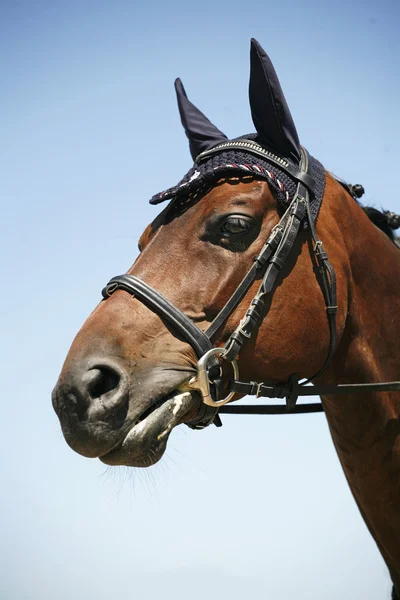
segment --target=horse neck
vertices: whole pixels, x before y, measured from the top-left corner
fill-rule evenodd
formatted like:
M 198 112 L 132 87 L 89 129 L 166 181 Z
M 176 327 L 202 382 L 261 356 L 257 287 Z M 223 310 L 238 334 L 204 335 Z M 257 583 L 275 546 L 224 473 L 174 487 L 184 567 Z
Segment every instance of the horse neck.
M 330 368 L 323 379 L 327 381 L 339 383 L 378 382 L 400 380 L 400 253 L 398 248 L 380 231 L 373 225 L 354 201 L 348 197 L 348 216 L 343 223 L 342 234 L 349 260 L 350 270 L 348 285 L 348 311 L 345 328 Z M 400 576 L 400 504 L 398 477 L 400 470 L 400 393 L 360 394 L 323 398 L 323 404 L 334 443 L 353 494 L 363 516 L 391 572 L 393 581 L 399 588 Z
M 347 284 L 347 294 L 348 300 L 346 322 L 341 340 L 336 351 L 330 376 L 334 375 L 350 382 L 394 380 L 400 379 L 400 347 L 398 342 L 400 335 L 400 255 L 398 247 L 381 231 L 374 226 L 356 202 L 346 194 L 347 210 L 341 225 L 342 243 L 345 247 L 348 259 L 349 273 Z M 339 289 L 338 304 L 342 300 Z

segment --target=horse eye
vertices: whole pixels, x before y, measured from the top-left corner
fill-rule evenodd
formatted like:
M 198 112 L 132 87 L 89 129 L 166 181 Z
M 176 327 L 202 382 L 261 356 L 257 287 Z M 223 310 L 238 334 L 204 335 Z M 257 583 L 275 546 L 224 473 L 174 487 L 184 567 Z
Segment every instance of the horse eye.
M 251 220 L 245 217 L 241 216 L 235 217 L 229 217 L 220 228 L 219 233 L 223 235 L 237 235 L 244 234 L 248 232 L 251 226 Z

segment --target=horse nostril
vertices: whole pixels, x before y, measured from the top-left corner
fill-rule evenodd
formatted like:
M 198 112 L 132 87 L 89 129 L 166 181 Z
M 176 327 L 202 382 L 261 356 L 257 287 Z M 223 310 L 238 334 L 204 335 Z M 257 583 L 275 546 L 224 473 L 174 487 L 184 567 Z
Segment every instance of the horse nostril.
M 108 366 L 99 366 L 91 369 L 88 372 L 85 377 L 87 386 L 88 393 L 93 400 L 109 392 L 118 388 L 121 378 L 118 372 Z
M 111 425 L 113 429 L 121 427 L 125 422 L 129 407 L 129 373 L 116 362 L 101 360 L 96 362 L 92 359 L 91 364 L 84 360 L 69 370 L 63 380 L 59 381 L 53 393 L 53 399 L 54 407 L 60 419 L 70 431 L 74 426 L 77 432 L 80 428 L 88 434 L 100 427 L 100 423 Z
M 86 397 L 89 401 L 89 405 L 87 408 L 87 415 L 89 419 L 112 420 L 114 427 L 120 427 L 125 421 L 129 406 L 129 396 L 127 392 L 127 380 L 125 372 L 117 366 L 106 364 L 97 364 L 87 371 L 83 380 L 84 389 L 86 390 Z

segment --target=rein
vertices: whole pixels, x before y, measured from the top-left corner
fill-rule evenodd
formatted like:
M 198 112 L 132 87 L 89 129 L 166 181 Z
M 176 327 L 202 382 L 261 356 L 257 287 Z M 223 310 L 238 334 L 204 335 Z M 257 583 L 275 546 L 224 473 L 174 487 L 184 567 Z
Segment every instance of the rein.
M 248 153 L 262 156 L 272 163 L 279 162 L 279 167 L 297 181 L 296 191 L 287 209 L 271 233 L 247 274 L 205 332 L 194 323 L 157 290 L 134 275 L 122 275 L 112 278 L 102 291 L 103 298 L 107 299 L 118 289 L 126 291 L 141 301 L 151 310 L 167 321 L 193 348 L 198 358 L 197 375 L 188 382 L 188 388 L 200 392 L 203 400 L 203 410 L 196 420 L 186 424 L 195 429 L 201 429 L 213 423 L 220 427 L 219 411 L 225 414 L 297 414 L 324 411 L 322 403 L 297 405 L 298 396 L 318 396 L 368 392 L 400 391 L 400 382 L 307 385 L 324 372 L 333 357 L 336 345 L 336 317 L 338 308 L 336 298 L 336 275 L 316 231 L 310 208 L 310 195 L 314 190 L 314 181 L 308 171 L 308 155 L 305 149 L 301 148 L 301 158 L 299 167 L 266 151 L 254 141 L 239 140 L 222 144 L 200 154 L 196 160 L 197 164 L 214 154 L 236 148 L 245 149 Z M 313 376 L 301 382 L 298 374 L 291 375 L 286 383 L 279 384 L 239 381 L 239 368 L 236 360 L 245 341 L 250 339 L 262 322 L 267 298 L 273 294 L 277 279 L 289 256 L 303 222 L 309 224 L 312 240 L 312 258 L 324 299 L 330 334 L 329 349 L 323 365 Z M 240 323 L 222 348 L 213 348 L 212 339 L 237 306 L 257 278 L 263 278 L 258 290 Z M 237 394 L 268 398 L 286 399 L 286 405 L 246 405 L 226 406 Z M 223 379 L 220 360 L 231 363 L 234 377 L 228 383 L 228 396 L 219 399 Z

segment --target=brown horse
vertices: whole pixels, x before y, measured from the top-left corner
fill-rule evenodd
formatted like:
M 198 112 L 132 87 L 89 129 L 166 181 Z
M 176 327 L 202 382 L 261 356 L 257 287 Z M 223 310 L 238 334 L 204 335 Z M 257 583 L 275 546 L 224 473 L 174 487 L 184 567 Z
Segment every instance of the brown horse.
M 72 344 L 53 394 L 53 403 L 69 446 L 86 457 L 97 457 L 108 465 L 150 466 L 162 457 L 171 430 L 180 423 L 202 426 L 219 420 L 215 403 L 227 393 L 232 376 L 230 364 L 237 354 L 241 377 L 253 382 L 269 381 L 275 391 L 295 373 L 310 379 L 317 373 L 316 384 L 383 382 L 398 379 L 400 358 L 400 253 L 392 239 L 375 226 L 354 198 L 354 188 L 342 185 L 313 159 L 301 149 L 294 125 L 271 63 L 259 45 L 253 39 L 251 54 L 250 102 L 257 135 L 229 141 L 189 101 L 179 80 L 176 84 L 181 115 L 196 165 L 177 187 L 156 196 L 154 201 L 172 197 L 170 204 L 144 232 L 139 243 L 140 254 L 127 274 L 106 289 L 105 298 L 88 318 Z M 356 502 L 388 566 L 394 586 L 393 597 L 400 597 L 400 393 L 368 391 L 341 395 L 324 395 L 322 399 L 334 444 Z M 197 362 L 212 346 L 220 348 L 233 348 L 228 361 L 209 358 L 208 372 L 210 408 L 203 403 Z M 254 273 L 214 332 L 208 348 L 205 332 L 251 269 Z M 332 272 L 319 267 L 327 264 L 325 254 L 315 254 L 314 223 L 336 273 L 337 311 L 334 305 Z M 265 285 L 255 318 L 242 319 L 261 285 Z M 278 251 L 286 234 L 286 255 L 279 257 L 272 246 L 278 231 Z M 255 264 L 255 257 L 265 256 L 266 240 L 272 258 Z M 380 215 L 390 235 L 394 218 Z M 267 291 L 265 271 L 277 275 Z M 309 195 L 309 213 L 299 211 Z M 329 354 L 332 359 L 320 370 Z

